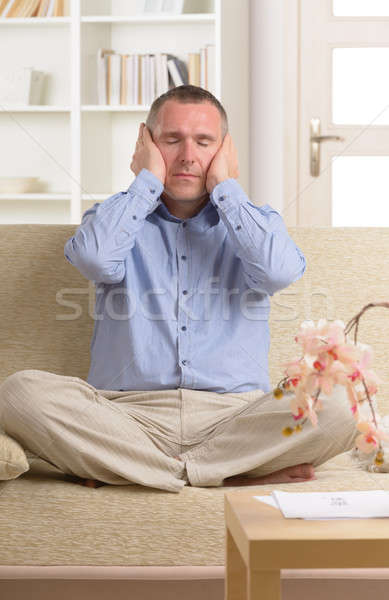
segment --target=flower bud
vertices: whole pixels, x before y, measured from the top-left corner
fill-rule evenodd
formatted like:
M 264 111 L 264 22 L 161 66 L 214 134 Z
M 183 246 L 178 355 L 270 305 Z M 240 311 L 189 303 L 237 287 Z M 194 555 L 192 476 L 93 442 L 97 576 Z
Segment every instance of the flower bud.
M 282 389 L 279 387 L 278 387 L 273 390 L 273 394 L 276 399 L 278 399 L 282 398 L 284 394 L 283 393 Z
M 292 434 L 293 434 L 293 428 L 289 427 L 285 427 L 282 432 L 284 436 L 288 437 L 289 436 Z
M 383 464 L 384 462 L 384 455 L 382 451 L 378 451 L 376 454 L 375 458 L 374 463 L 379 466 Z

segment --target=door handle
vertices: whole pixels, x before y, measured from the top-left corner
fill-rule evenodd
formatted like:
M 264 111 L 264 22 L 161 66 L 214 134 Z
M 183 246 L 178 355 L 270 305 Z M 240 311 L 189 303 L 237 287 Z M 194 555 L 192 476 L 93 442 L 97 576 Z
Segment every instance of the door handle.
M 310 173 L 312 177 L 318 177 L 320 174 L 320 144 L 325 141 L 343 141 L 346 139 L 337 135 L 320 135 L 321 126 L 321 122 L 319 118 L 312 118 L 310 122 Z

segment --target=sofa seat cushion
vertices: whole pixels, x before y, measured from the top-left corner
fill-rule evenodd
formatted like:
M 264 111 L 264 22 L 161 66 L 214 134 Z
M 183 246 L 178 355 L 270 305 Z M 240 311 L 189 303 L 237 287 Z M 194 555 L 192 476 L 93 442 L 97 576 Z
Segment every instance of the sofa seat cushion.
M 0 482 L 0 536 L 8 543 L 0 545 L 0 565 L 26 565 L 187 566 L 222 566 L 224 562 L 224 492 L 229 491 L 247 491 L 247 487 L 224 487 L 200 488 L 185 486 L 179 494 L 136 485 L 122 486 L 105 485 L 95 489 L 79 485 L 73 479 L 42 459 L 29 457 L 30 469 L 16 479 Z M 389 489 L 389 474 L 368 473 L 355 463 L 349 451 L 316 468 L 316 480 L 303 483 L 251 486 L 253 494 L 271 493 L 274 488 L 289 491 L 324 491 Z

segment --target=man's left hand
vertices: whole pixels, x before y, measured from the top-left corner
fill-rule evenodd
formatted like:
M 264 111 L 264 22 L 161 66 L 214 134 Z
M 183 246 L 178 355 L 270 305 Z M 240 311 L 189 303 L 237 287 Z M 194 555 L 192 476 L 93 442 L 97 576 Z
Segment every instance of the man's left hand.
M 222 144 L 212 160 L 208 169 L 206 183 L 206 189 L 209 194 L 213 191 L 214 187 L 219 183 L 229 178 L 238 178 L 239 174 L 237 152 L 232 140 L 231 136 L 227 131 Z

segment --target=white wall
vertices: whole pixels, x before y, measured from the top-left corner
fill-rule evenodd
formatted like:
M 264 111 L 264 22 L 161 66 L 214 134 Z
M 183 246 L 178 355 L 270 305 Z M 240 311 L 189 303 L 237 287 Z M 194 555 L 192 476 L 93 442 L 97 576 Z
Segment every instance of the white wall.
M 268 204 L 282 213 L 283 201 L 283 105 L 284 99 L 283 80 L 283 0 L 250 0 L 251 101 L 250 106 L 250 128 L 251 132 L 250 147 L 250 189 L 251 201 L 257 205 Z

